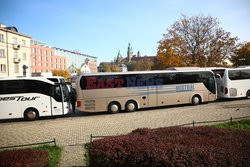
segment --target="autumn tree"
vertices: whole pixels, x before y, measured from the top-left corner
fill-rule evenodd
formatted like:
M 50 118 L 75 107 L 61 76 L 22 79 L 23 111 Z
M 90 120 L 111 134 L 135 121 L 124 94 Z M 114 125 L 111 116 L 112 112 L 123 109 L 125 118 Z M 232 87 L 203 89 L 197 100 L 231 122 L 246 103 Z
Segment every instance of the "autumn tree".
M 235 51 L 235 53 L 231 58 L 231 62 L 232 60 L 233 66 L 239 67 L 238 66 L 250 65 L 250 42 L 244 44 L 240 44 L 242 45 Z
M 142 59 L 136 62 L 134 67 L 134 71 L 146 71 L 151 70 L 152 66 L 153 66 L 153 62 L 149 59 L 145 58 L 147 59 Z
M 69 78 L 70 78 L 71 75 L 68 70 L 63 70 L 59 69 L 61 70 L 52 70 L 52 75 L 55 76 L 60 76 L 64 77 L 65 81 L 66 80 Z
M 175 22 L 167 31 L 163 38 L 159 43 L 157 54 L 157 59 L 165 65 L 165 67 L 178 66 L 198 66 L 202 67 L 213 66 L 220 66 L 224 64 L 226 59 L 228 59 L 234 51 L 236 47 L 236 41 L 239 39 L 236 37 L 231 37 L 230 32 L 227 32 L 220 27 L 217 19 L 210 16 L 205 16 L 201 15 L 190 17 L 183 15 L 181 19 Z
M 109 64 L 104 64 L 103 67 L 103 72 L 111 72 L 111 68 Z
M 121 72 L 121 71 L 120 67 L 116 64 L 112 64 L 111 67 L 111 71 L 114 72 Z

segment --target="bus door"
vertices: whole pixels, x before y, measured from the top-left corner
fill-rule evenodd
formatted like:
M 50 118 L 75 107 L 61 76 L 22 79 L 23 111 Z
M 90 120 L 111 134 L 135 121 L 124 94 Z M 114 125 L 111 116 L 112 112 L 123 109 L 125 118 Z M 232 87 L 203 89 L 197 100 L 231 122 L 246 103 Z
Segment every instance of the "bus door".
M 144 75 L 146 90 L 147 88 L 147 107 L 152 107 L 157 106 L 157 92 L 156 87 L 157 87 L 156 83 L 156 79 L 155 74 L 149 74 L 145 76 Z
M 147 86 L 148 94 L 148 107 L 152 107 L 157 106 L 157 95 L 156 86 Z
M 63 101 L 62 90 L 60 85 L 56 85 L 52 87 L 51 105 L 51 115 L 60 115 L 64 114 L 63 105 Z

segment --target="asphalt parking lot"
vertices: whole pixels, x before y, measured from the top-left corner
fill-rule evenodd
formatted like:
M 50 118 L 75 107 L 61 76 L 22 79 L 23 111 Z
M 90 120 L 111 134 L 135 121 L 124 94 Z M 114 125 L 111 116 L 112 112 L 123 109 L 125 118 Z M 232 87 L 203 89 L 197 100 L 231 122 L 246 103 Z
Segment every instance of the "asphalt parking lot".
M 75 114 L 71 113 L 65 116 L 53 118 L 45 118 L 35 121 L 28 122 L 21 120 L 5 120 L 0 122 L 0 147 L 6 146 L 48 141 L 55 139 L 58 145 L 65 146 L 80 145 L 89 142 L 91 134 L 96 135 L 116 135 L 128 133 L 137 128 L 154 128 L 178 125 L 192 122 L 193 121 L 207 121 L 218 120 L 240 117 L 250 116 L 250 99 L 238 99 L 236 100 L 229 100 L 216 102 L 195 106 L 189 105 L 177 106 L 173 106 L 161 108 L 156 108 L 138 111 L 131 113 L 108 114 L 104 113 L 88 113 L 78 112 Z

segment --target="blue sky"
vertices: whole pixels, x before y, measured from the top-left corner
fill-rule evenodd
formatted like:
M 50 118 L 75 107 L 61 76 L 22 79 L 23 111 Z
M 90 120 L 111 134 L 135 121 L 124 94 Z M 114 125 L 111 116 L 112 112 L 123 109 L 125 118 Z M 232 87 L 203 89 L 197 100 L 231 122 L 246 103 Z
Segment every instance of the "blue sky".
M 210 15 L 219 19 L 221 27 L 225 30 L 231 32 L 233 36 L 239 36 L 240 42 L 245 41 L 250 41 L 250 0 L 211 0 L 207 1 L 197 0 L 125 0 L 121 1 L 115 0 L 0 0 L 0 22 L 10 26 L 15 26 L 20 32 L 31 36 L 35 39 L 45 42 L 53 46 L 64 48 L 70 50 L 76 50 L 93 56 L 98 57 L 98 62 L 105 61 L 112 61 L 120 49 L 122 55 L 126 55 L 128 42 L 130 42 L 135 53 L 139 50 L 142 55 L 156 55 L 158 43 L 157 42 L 162 39 L 163 35 L 170 26 L 184 14 L 190 16 L 201 14 L 206 15 Z

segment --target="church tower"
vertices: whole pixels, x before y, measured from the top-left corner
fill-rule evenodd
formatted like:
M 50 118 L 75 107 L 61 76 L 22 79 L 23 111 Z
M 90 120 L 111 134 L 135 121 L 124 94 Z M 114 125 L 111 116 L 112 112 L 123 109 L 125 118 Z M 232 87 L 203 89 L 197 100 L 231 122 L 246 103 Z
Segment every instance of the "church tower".
M 120 63 L 122 60 L 123 59 L 121 55 L 120 50 L 119 51 L 117 55 L 116 62 L 116 63 Z
M 130 62 L 133 54 L 132 48 L 130 42 L 128 45 L 127 55 L 127 59 L 129 63 Z

